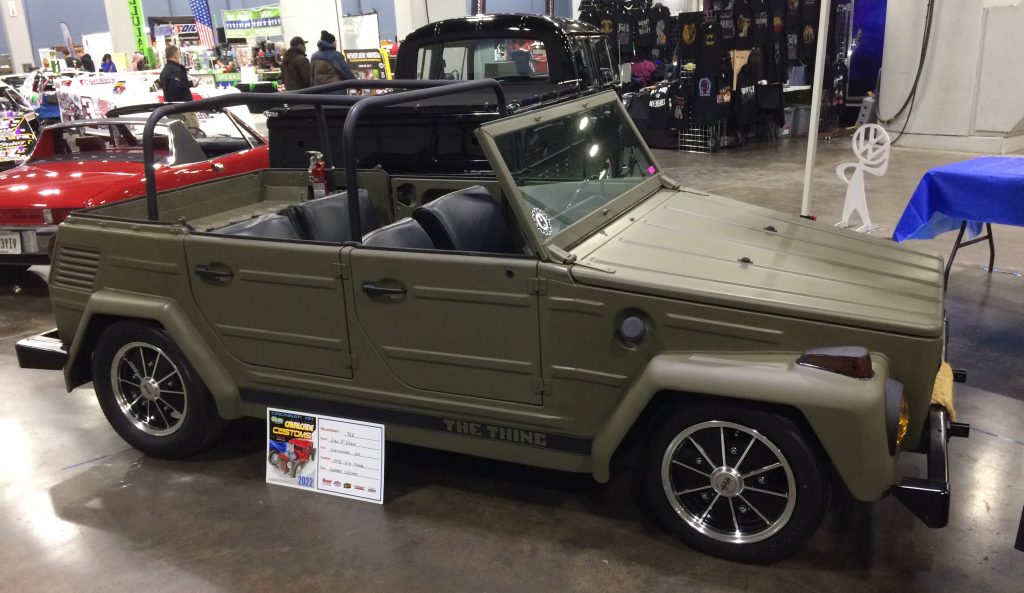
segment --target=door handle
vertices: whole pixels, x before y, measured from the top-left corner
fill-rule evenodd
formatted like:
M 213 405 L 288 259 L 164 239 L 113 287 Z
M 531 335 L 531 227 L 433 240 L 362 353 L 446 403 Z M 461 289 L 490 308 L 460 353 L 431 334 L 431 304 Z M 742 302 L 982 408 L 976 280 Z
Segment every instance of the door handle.
M 222 264 L 201 264 L 195 266 L 194 273 L 198 276 L 202 278 L 221 280 L 226 280 L 233 277 L 233 273 L 231 269 Z
M 406 288 L 402 286 L 393 287 L 389 286 L 382 286 L 370 281 L 361 283 L 362 290 L 371 297 L 378 297 L 382 296 L 395 297 L 406 294 Z
M 222 163 L 213 162 L 212 164 L 211 162 L 211 170 L 218 172 L 222 171 L 225 167 Z

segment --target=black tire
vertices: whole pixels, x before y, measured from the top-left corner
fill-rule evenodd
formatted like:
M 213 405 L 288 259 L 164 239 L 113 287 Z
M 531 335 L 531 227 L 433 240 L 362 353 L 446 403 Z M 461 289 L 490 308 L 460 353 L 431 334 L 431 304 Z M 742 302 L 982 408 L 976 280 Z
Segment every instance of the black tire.
M 162 328 L 136 321 L 126 321 L 113 324 L 101 334 L 93 354 L 92 369 L 95 389 L 101 409 L 114 430 L 129 444 L 151 457 L 166 459 L 178 459 L 192 455 L 208 448 L 222 433 L 226 423 L 217 413 L 213 399 L 187 359 Z M 115 388 L 114 376 L 118 377 L 119 387 Z
M 671 410 L 644 445 L 637 478 L 642 498 L 658 523 L 696 550 L 730 560 L 754 563 L 772 562 L 786 558 L 799 550 L 820 524 L 830 498 L 830 484 L 820 456 L 796 423 L 782 414 L 724 404 L 696 404 Z

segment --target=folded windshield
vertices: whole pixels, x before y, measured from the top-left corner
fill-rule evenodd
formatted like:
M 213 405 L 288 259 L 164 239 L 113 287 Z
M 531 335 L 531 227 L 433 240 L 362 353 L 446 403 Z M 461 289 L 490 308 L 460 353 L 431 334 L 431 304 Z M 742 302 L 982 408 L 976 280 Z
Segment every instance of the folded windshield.
M 635 131 L 614 103 L 605 103 L 569 115 L 496 136 L 495 144 L 528 206 L 533 223 L 545 238 L 551 237 L 630 190 L 657 172 Z

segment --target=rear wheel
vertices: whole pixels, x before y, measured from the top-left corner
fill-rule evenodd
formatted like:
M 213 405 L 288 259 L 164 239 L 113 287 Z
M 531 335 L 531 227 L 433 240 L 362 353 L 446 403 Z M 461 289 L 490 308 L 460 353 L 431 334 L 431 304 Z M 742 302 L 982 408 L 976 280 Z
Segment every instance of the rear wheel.
M 794 422 L 783 415 L 728 405 L 695 405 L 677 410 L 663 421 L 646 445 L 640 476 L 642 493 L 651 511 L 662 525 L 675 533 L 690 547 L 712 555 L 743 562 L 768 562 L 782 559 L 796 552 L 820 524 L 829 499 L 829 486 L 825 470 L 817 454 Z
M 92 368 L 95 388 L 100 406 L 112 427 L 129 444 L 152 457 L 173 459 L 189 456 L 206 448 L 222 433 L 225 423 L 217 414 L 212 398 L 186 358 L 163 329 L 139 322 L 127 321 L 112 325 L 103 332 L 94 351 Z

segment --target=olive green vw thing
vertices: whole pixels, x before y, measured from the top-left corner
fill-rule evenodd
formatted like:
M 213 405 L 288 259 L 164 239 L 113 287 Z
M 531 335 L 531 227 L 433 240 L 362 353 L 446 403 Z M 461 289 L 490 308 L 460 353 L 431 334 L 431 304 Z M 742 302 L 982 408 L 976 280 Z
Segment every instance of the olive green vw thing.
M 944 317 L 941 260 L 890 243 L 694 190 L 664 175 L 613 92 L 587 96 L 485 122 L 470 138 L 490 163 L 491 171 L 404 172 L 357 159 L 356 148 L 380 138 L 355 120 L 362 114 L 400 107 L 397 102 L 458 101 L 461 92 L 500 91 L 490 80 L 360 98 L 306 95 L 307 108 L 346 111 L 344 160 L 325 197 L 308 200 L 306 170 L 270 169 L 130 200 L 72 214 L 59 230 L 50 287 L 57 329 L 18 344 L 22 367 L 63 368 L 69 390 L 92 380 L 101 407 L 114 429 L 131 445 L 154 457 L 179 458 L 212 445 L 227 420 L 263 416 L 271 406 L 384 423 L 390 440 L 610 479 L 613 457 L 630 453 L 645 503 L 659 522 L 693 548 L 722 557 L 754 562 L 775 560 L 796 552 L 820 523 L 831 494 L 845 488 L 856 500 L 875 501 L 892 492 L 929 526 L 944 526 L 948 517 L 947 439 L 968 431 L 932 400 L 944 364 Z M 896 467 L 901 453 L 927 454 L 927 476 L 906 477 Z M 251 99 L 243 95 L 197 102 L 195 109 Z M 423 159 L 442 155 L 443 145 L 423 146 Z M 165 105 L 153 118 L 189 108 Z

